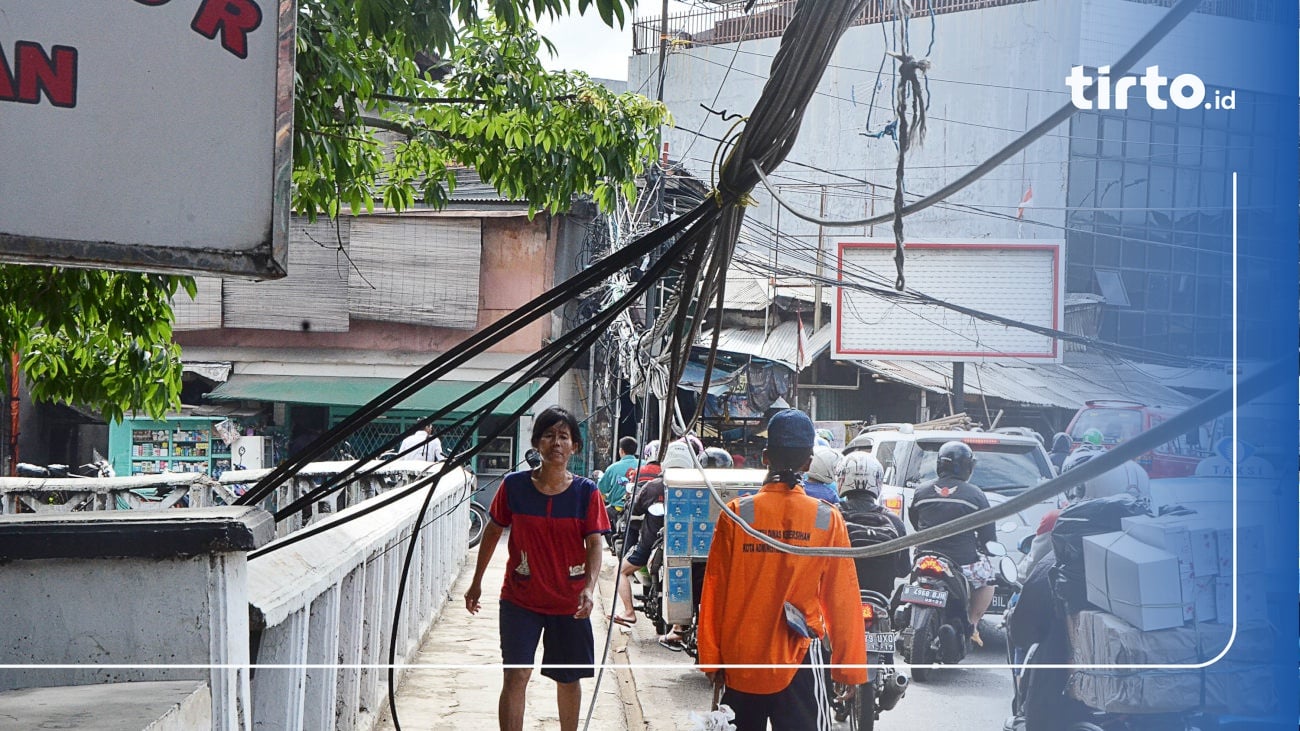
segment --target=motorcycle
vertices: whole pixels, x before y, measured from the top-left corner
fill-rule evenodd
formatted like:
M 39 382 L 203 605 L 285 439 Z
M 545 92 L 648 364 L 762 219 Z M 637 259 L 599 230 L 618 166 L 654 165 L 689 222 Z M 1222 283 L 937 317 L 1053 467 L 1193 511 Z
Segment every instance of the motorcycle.
M 116 477 L 115 472 L 108 460 L 94 449 L 92 462 L 72 468 L 64 464 L 51 464 L 44 466 L 20 462 L 15 467 L 18 476 L 34 478 L 99 478 Z M 69 505 L 69 501 L 74 499 L 69 492 L 61 491 L 49 492 L 46 500 L 49 505 Z M 81 505 L 74 506 L 69 509 L 78 510 L 85 504 L 83 500 Z
M 47 466 L 42 466 L 21 462 L 16 465 L 17 476 L 24 477 L 51 478 L 91 478 L 114 477 L 115 472 L 108 461 L 95 450 L 93 454 L 94 460 L 90 463 L 84 464 L 74 469 L 64 464 L 51 464 Z
M 927 681 L 931 668 L 921 666 L 933 664 L 955 664 L 960 662 L 970 650 L 970 636 L 972 632 L 967 609 L 972 590 L 959 565 L 940 553 L 921 551 L 916 554 L 908 584 L 902 586 L 896 599 L 895 622 L 902 630 L 898 641 L 900 653 L 912 668 L 915 679 L 921 682 Z M 994 559 L 996 581 L 1013 585 L 1018 577 L 1015 564 L 1000 543 L 990 541 L 986 546 L 987 555 Z
M 870 590 L 860 590 L 860 598 L 866 633 L 868 682 L 859 686 L 852 701 L 834 706 L 836 720 L 842 722 L 848 719 L 850 730 L 871 731 L 883 711 L 893 710 L 906 691 L 910 679 L 893 667 L 893 658 L 899 633 L 892 630 L 888 599 L 883 594 Z

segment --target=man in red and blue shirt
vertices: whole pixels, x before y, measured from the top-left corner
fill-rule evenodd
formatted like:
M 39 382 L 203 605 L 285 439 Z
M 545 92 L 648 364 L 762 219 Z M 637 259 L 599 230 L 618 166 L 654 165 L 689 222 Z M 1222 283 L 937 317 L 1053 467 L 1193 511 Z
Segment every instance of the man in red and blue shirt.
M 590 621 L 594 592 L 603 554 L 603 536 L 610 528 L 602 497 L 594 481 L 568 473 L 566 466 L 570 457 L 582 448 L 576 419 L 564 408 L 552 407 L 542 412 L 534 423 L 532 444 L 542 455 L 542 465 L 529 471 L 512 473 L 504 479 L 489 511 L 491 518 L 480 545 L 474 577 L 465 597 L 467 610 L 475 614 L 480 608 L 481 582 L 501 534 L 509 527 L 508 558 L 500 605 L 500 633 L 505 677 L 499 705 L 500 729 L 522 730 L 527 685 L 539 640 L 543 646 L 542 675 L 556 680 L 561 730 L 577 730 L 581 703 L 580 678 L 594 676 L 594 640 Z

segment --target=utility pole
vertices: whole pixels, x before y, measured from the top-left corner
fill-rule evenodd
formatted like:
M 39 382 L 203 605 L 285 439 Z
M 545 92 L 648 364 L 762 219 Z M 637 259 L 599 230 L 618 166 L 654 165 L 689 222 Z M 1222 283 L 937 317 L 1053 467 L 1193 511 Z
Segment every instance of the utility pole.
M 964 412 L 964 362 L 958 361 L 953 361 L 953 384 L 952 393 L 953 415 Z
M 825 227 L 819 223 L 818 228 L 816 259 L 816 280 L 814 284 L 814 305 L 813 334 L 819 333 L 822 325 L 822 279 L 824 271 L 822 257 L 824 249 Z M 818 402 L 818 397 L 816 389 L 810 389 L 810 402 L 809 415 L 815 421 L 817 420 Z M 819 218 L 824 220 L 826 216 L 827 192 L 827 187 L 822 184 L 819 211 Z M 815 376 L 812 382 L 816 383 Z

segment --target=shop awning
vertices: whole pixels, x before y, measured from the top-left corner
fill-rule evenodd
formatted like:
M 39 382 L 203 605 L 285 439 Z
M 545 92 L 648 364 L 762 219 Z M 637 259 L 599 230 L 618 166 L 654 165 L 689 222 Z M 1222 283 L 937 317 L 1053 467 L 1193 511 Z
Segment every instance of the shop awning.
M 234 375 L 207 395 L 210 400 L 226 401 L 243 400 L 331 406 L 361 407 L 397 383 L 397 379 L 331 376 Z M 482 384 L 470 381 L 441 381 L 430 385 L 396 406 L 400 410 L 430 412 L 440 409 Z M 494 413 L 509 413 L 520 407 L 536 390 L 537 386 L 531 383 L 524 385 L 506 398 L 494 409 Z M 471 411 L 505 392 L 508 384 L 494 386 L 486 393 L 457 408 L 457 412 Z

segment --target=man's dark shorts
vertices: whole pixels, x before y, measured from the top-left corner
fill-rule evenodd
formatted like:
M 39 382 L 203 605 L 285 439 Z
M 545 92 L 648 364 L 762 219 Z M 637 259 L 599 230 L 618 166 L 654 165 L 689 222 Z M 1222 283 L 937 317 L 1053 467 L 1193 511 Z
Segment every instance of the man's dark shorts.
M 499 619 L 503 665 L 533 665 L 539 638 L 543 646 L 542 675 L 561 683 L 567 683 L 594 676 L 594 639 L 590 619 L 576 619 L 571 615 L 547 615 L 534 612 L 502 599 L 500 606 Z M 585 665 L 580 668 L 555 668 L 550 665 Z
M 623 557 L 631 564 L 638 567 L 642 567 L 646 566 L 651 555 L 656 536 L 649 536 L 647 531 L 642 531 L 635 546 Z

